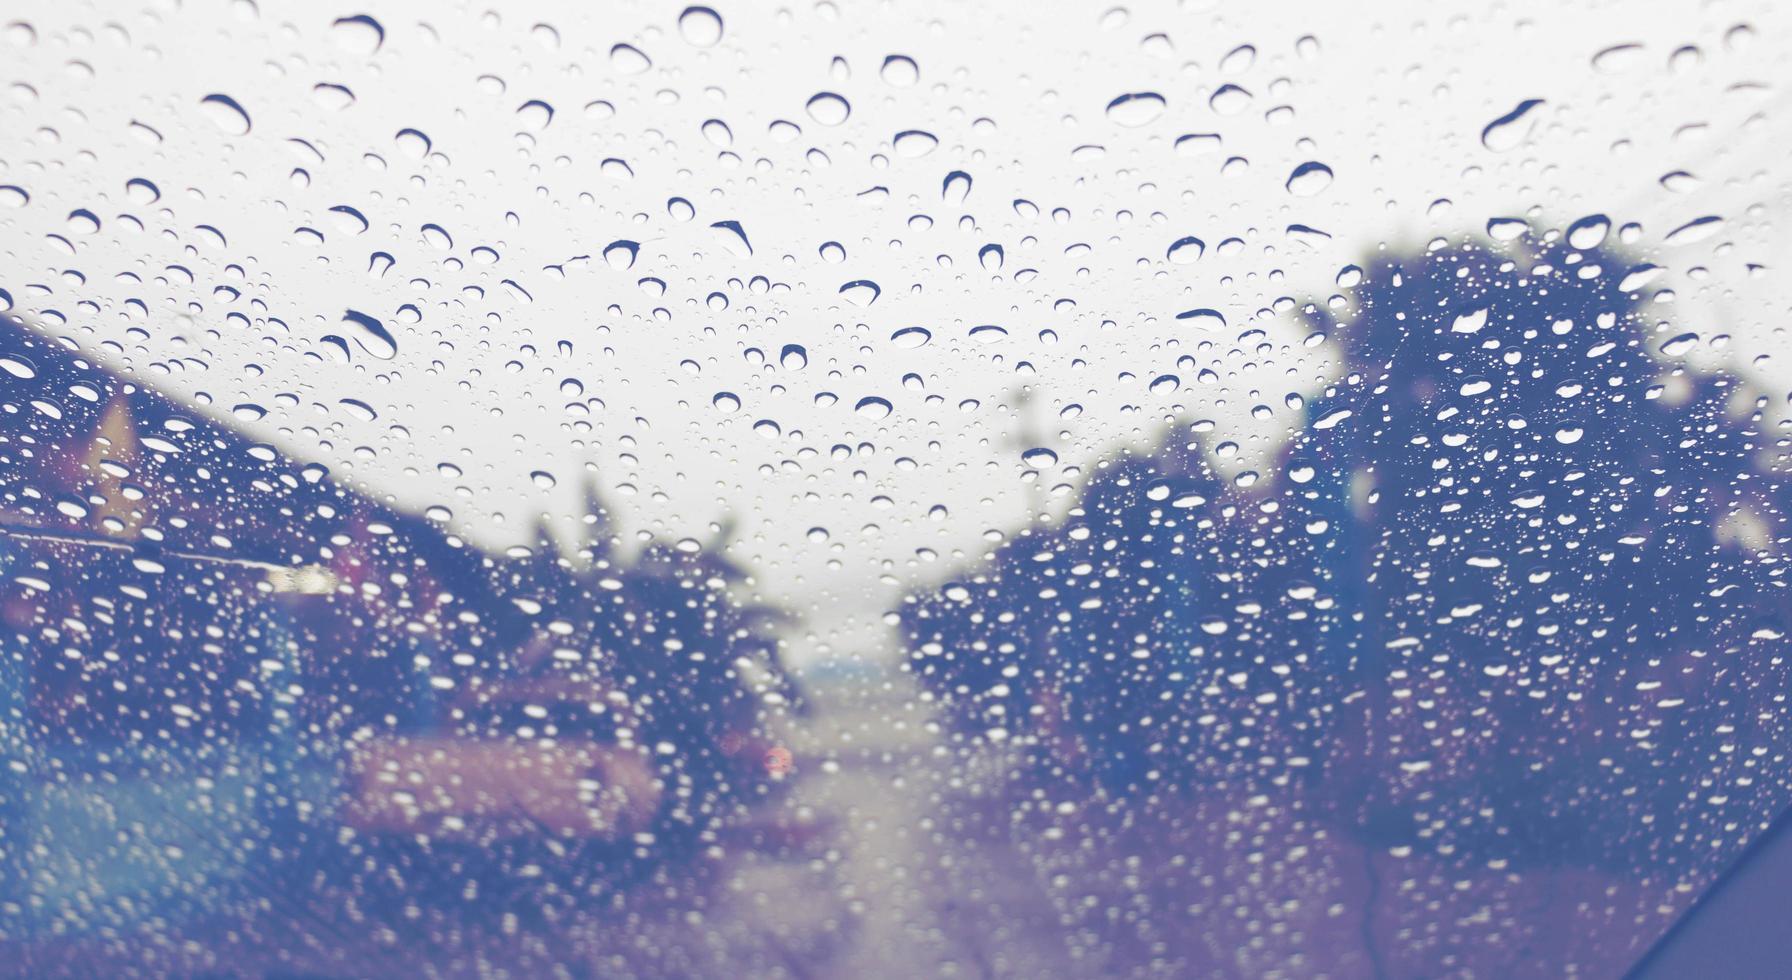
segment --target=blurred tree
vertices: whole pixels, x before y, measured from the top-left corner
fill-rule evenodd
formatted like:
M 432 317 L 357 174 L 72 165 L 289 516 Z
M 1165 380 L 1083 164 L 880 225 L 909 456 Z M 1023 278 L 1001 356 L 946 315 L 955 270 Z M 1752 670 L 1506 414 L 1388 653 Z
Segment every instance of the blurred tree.
M 1319 473 L 1308 493 L 1339 514 L 1342 601 L 1361 613 L 1336 737 L 1332 794 L 1373 836 L 1427 850 L 1668 869 L 1726 838 L 1725 824 L 1765 812 L 1751 751 L 1784 747 L 1782 515 L 1763 464 L 1761 402 L 1750 403 L 1733 377 L 1695 372 L 1676 360 L 1696 346 L 1694 337 L 1649 316 L 1644 268 L 1598 246 L 1602 218 L 1561 233 L 1527 235 L 1503 247 L 1475 239 L 1369 263 L 1354 294 L 1349 322 L 1333 325 L 1344 354 L 1344 379 L 1316 403 L 1289 465 Z
M 1105 466 L 1061 525 L 1025 529 L 972 576 L 912 601 L 903 616 L 914 668 L 965 740 L 1000 734 L 1057 746 L 1054 762 L 1119 791 L 1236 777 L 1276 781 L 1292 770 L 1315 772 L 1308 799 L 1376 841 L 1480 861 L 1655 863 L 1666 877 L 1786 801 L 1785 781 L 1760 768 L 1785 751 L 1783 514 L 1778 476 L 1768 471 L 1761 408 L 1732 377 L 1696 372 L 1678 361 L 1697 341 L 1647 314 L 1646 270 L 1589 240 L 1601 224 L 1580 223 L 1573 237 L 1539 232 L 1502 245 L 1474 238 L 1346 269 L 1347 295 L 1310 318 L 1333 337 L 1344 362 L 1271 478 L 1247 489 L 1221 480 L 1193 444 Z

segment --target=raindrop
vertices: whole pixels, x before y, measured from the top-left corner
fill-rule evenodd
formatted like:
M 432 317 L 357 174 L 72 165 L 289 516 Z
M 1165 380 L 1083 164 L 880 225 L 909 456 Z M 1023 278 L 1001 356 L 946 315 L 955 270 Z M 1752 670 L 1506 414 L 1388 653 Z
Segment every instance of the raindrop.
M 880 76 L 885 83 L 894 87 L 903 88 L 912 86 L 918 82 L 919 76 L 918 64 L 913 59 L 904 55 L 889 55 L 884 60 L 880 69 Z
M 432 148 L 432 142 L 426 134 L 416 129 L 407 128 L 399 131 L 394 138 L 395 142 L 404 154 L 414 160 L 421 160 L 426 157 Z
M 1566 234 L 1570 246 L 1578 250 L 1587 250 L 1595 248 L 1604 242 L 1610 228 L 1610 220 L 1604 214 L 1595 214 L 1580 219 L 1569 226 Z
M 889 416 L 893 409 L 892 403 L 882 397 L 874 396 L 867 396 L 859 400 L 854 407 L 854 412 L 863 417 L 873 420 L 881 420 Z
M 542 489 L 551 489 L 557 486 L 557 480 L 552 474 L 544 470 L 535 470 L 530 472 L 530 477 L 535 486 Z
M 1708 215 L 1689 221 L 1670 232 L 1663 241 L 1668 246 L 1680 246 L 1704 241 L 1722 230 L 1724 222 L 1722 216 Z
M 617 271 L 625 271 L 631 268 L 635 263 L 639 248 L 639 242 L 627 240 L 617 240 L 606 246 L 603 250 L 602 255 L 611 268 Z
M 226 95 L 214 93 L 204 97 L 201 101 L 201 110 L 224 134 L 240 136 L 249 133 L 252 127 L 249 115 L 237 101 Z
M 624 43 L 620 43 L 613 46 L 610 51 L 610 60 L 612 68 L 618 73 L 624 75 L 635 75 L 647 71 L 653 63 L 643 52 L 631 45 Z
M 1313 197 L 1329 187 L 1333 178 L 1333 171 L 1325 164 L 1313 161 L 1309 161 L 1299 165 L 1292 171 L 1285 184 L 1285 189 L 1291 194 L 1298 197 Z
M 1662 354 L 1671 357 L 1679 357 L 1691 352 L 1697 345 L 1700 339 L 1698 333 L 1688 332 L 1676 336 L 1666 341 L 1660 345 L 1659 349 Z
M 554 116 L 554 109 L 550 104 L 540 100 L 530 100 L 519 106 L 516 113 L 520 125 L 530 131 L 538 132 L 544 129 L 551 123 Z
M 423 225 L 420 230 L 424 241 L 437 250 L 445 251 L 453 249 L 453 241 L 451 235 L 439 225 L 431 223 Z
M 910 130 L 897 133 L 893 139 L 893 147 L 899 156 L 909 159 L 913 159 L 925 156 L 933 151 L 938 146 L 938 139 L 930 133 L 919 130 Z
M 1634 43 L 1625 43 L 1605 48 L 1593 55 L 1591 63 L 1595 70 L 1607 74 L 1621 73 L 1635 66 L 1640 60 L 1643 50 L 1642 45 Z
M 1455 317 L 1451 326 L 1451 333 L 1457 333 L 1472 334 L 1477 333 L 1485 327 L 1489 317 L 1489 309 L 1484 307 Z
M 331 34 L 338 47 L 351 53 L 365 56 L 376 53 L 383 44 L 385 32 L 381 24 L 369 15 L 354 15 L 337 19 L 333 22 Z
M 1035 447 L 1025 450 L 1022 454 L 1022 460 L 1027 466 L 1037 469 L 1043 469 L 1055 465 L 1058 461 L 1058 455 L 1049 448 L 1041 447 Z
M 989 345 L 997 343 L 1005 339 L 1008 334 L 1005 328 L 997 325 L 979 325 L 971 328 L 968 333 L 969 338 L 974 342 L 984 345 Z
M 733 141 L 733 135 L 731 129 L 722 121 L 718 119 L 710 119 L 701 124 L 701 132 L 713 145 L 723 148 L 731 146 Z
M 1005 254 L 1003 248 L 999 245 L 991 243 L 984 246 L 979 250 L 978 256 L 980 264 L 986 271 L 999 271 L 1004 265 Z
M 795 344 L 786 344 L 782 349 L 780 356 L 780 364 L 784 369 L 793 371 L 801 370 L 807 366 L 808 362 L 807 351 L 803 346 Z
M 734 220 L 725 220 L 713 223 L 710 227 L 716 230 L 725 248 L 738 257 L 750 257 L 753 251 L 747 235 L 740 223 Z
M 1225 327 L 1227 322 L 1225 317 L 1216 310 L 1208 308 L 1196 308 L 1178 313 L 1176 319 L 1187 322 L 1197 328 L 1207 330 L 1215 330 Z
M 969 174 L 960 170 L 954 170 L 947 175 L 942 184 L 942 200 L 955 205 L 962 205 L 968 197 L 974 181 Z
M 855 280 L 843 284 L 838 291 L 846 300 L 861 308 L 867 307 L 877 300 L 881 294 L 881 288 L 874 282 L 870 280 Z
M 369 223 L 365 216 L 357 209 L 347 205 L 338 205 L 330 208 L 329 212 L 334 216 L 334 220 L 338 229 L 348 234 L 361 234 L 369 228 Z
M 1487 125 L 1481 133 L 1481 142 L 1487 149 L 1497 152 L 1508 151 L 1523 143 L 1528 136 L 1535 122 L 1530 116 L 1532 110 L 1545 103 L 1540 99 L 1527 99 L 1518 103 L 1516 107 Z
M 380 359 L 387 360 L 394 358 L 397 352 L 397 343 L 393 336 L 378 319 L 355 310 L 351 309 L 344 312 L 343 321 L 357 327 L 356 339 L 359 346 L 370 355 Z
M 1178 154 L 1191 157 L 1204 155 L 1218 151 L 1222 145 L 1222 139 L 1218 134 L 1208 133 L 1193 133 L 1181 136 L 1175 141 L 1174 148 Z
M 1524 235 L 1529 229 L 1527 222 L 1518 218 L 1502 217 L 1489 220 L 1486 227 L 1487 235 L 1496 241 L 1503 242 L 1514 240 Z
M 15 378 L 26 380 L 33 379 L 36 375 L 35 366 L 20 354 L 0 354 L 0 370 Z M 10 308 L 10 295 L 5 298 L 6 308 Z
M 929 343 L 932 338 L 931 331 L 923 327 L 914 326 L 896 330 L 891 336 L 892 343 L 897 347 L 903 349 L 916 349 L 924 346 Z
M 1110 120 L 1120 126 L 1132 128 L 1145 126 L 1159 118 L 1166 108 L 1165 98 L 1154 92 L 1140 92 L 1120 95 L 1109 102 L 1106 107 L 1106 114 Z
M 831 92 L 821 92 L 811 97 L 806 104 L 806 110 L 810 117 L 820 124 L 826 126 L 835 126 L 845 122 L 850 115 L 850 105 L 844 97 Z
M 1153 394 L 1162 395 L 1172 394 L 1181 386 L 1180 378 L 1174 374 L 1163 374 L 1154 379 L 1148 387 Z
M 1229 83 L 1223 85 L 1210 96 L 1208 102 L 1211 109 L 1216 113 L 1223 116 L 1232 116 L 1244 111 L 1253 100 L 1250 91 Z
M 1166 252 L 1166 257 L 1171 263 L 1181 265 L 1191 264 L 1203 257 L 1205 250 L 1205 243 L 1197 237 L 1187 236 L 1179 239 L 1170 245 Z
M 742 405 L 738 396 L 731 392 L 723 391 L 715 394 L 712 398 L 712 406 L 724 414 L 732 414 L 738 411 Z
M 707 48 L 716 45 L 722 38 L 724 31 L 723 19 L 714 9 L 702 6 L 689 6 L 681 13 L 677 22 L 680 35 L 688 43 L 696 47 Z

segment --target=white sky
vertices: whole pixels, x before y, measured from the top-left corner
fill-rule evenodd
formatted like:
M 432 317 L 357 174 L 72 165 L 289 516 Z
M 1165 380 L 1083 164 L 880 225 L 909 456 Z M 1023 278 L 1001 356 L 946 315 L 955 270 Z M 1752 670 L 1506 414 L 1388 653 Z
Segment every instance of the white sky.
M 937 581 L 1073 489 L 1101 456 L 1154 439 L 1167 417 L 1215 419 L 1221 435 L 1242 432 L 1248 409 L 1269 405 L 1268 433 L 1300 423 L 1283 401 L 1326 377 L 1328 348 L 1308 349 L 1276 300 L 1328 297 L 1338 270 L 1381 242 L 1409 245 L 1532 212 L 1555 227 L 1594 211 L 1641 226 L 1634 248 L 1669 269 L 1661 314 L 1704 337 L 1708 355 L 1748 364 L 1785 348 L 1786 62 L 1792 15 L 1772 2 L 1389 4 L 720 3 L 721 40 L 679 30 L 681 4 L 28 2 L 6 4 L 0 41 L 0 281 L 16 312 L 171 394 L 410 509 L 446 508 L 457 531 L 490 546 L 526 539 L 538 514 L 573 516 L 588 469 L 626 528 L 707 542 L 712 522 L 735 522 L 734 553 L 833 650 L 862 651 L 881 642 L 876 618 L 915 583 Z M 394 354 L 341 318 L 349 308 L 379 319 L 397 342 Z M 1705 215 L 1723 218 L 1709 238 L 1670 245 L 1669 232 Z M 1207 245 L 1198 262 L 1170 263 L 1168 246 L 1191 234 Z M 1484 128 L 1529 98 L 1544 100 L 1515 126 L 1483 137 Z M 632 268 L 616 269 L 603 253 L 617 239 L 641 243 Z M 851 115 L 836 123 L 812 96 L 843 95 Z M 867 307 L 839 289 L 857 279 L 882 287 Z M 1333 179 L 1288 183 L 1305 162 L 1324 163 Z M 941 193 L 953 170 L 973 177 L 968 196 Z M 918 325 L 933 339 L 911 350 L 892 335 Z M 1057 461 L 1035 469 L 1021 455 L 1049 447 Z M 1792 375 L 1771 360 L 1755 367 L 1783 385 Z M 126 188 L 132 178 L 154 182 L 159 201 Z M 752 250 L 712 223 L 738 221 Z M 888 401 L 889 415 L 854 409 L 869 397 Z M 1000 267 L 978 261 L 990 243 L 1006 253 Z M 1296 224 L 1328 232 L 1330 241 L 1288 234 Z M 671 197 L 690 201 L 692 220 L 668 212 Z M 382 276 L 369 271 L 373 252 L 394 257 Z M 1203 307 L 1227 321 L 1176 320 Z

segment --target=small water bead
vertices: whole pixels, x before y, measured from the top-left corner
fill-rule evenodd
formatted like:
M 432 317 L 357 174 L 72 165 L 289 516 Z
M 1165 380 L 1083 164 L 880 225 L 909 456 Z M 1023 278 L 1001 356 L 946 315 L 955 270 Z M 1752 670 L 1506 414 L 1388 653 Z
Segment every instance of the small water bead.
M 679 16 L 677 24 L 680 35 L 686 43 L 699 48 L 712 47 L 719 43 L 724 34 L 724 23 L 722 18 L 714 9 L 704 6 L 689 6 Z
M 1182 321 L 1195 328 L 1205 330 L 1216 330 L 1224 328 L 1227 323 L 1226 318 L 1219 311 L 1208 308 L 1198 308 L 1181 312 L 1176 315 L 1177 320 Z
M 249 114 L 233 97 L 219 93 L 212 93 L 201 98 L 200 106 L 203 113 L 219 130 L 229 135 L 240 136 L 248 134 L 251 130 L 252 126 Z
M 893 406 L 891 402 L 879 396 L 867 396 L 858 400 L 854 408 L 855 413 L 868 419 L 879 421 L 889 416 L 893 410 Z
M 805 108 L 809 116 L 818 123 L 824 126 L 837 126 L 843 123 L 850 117 L 851 111 L 850 103 L 843 96 L 830 92 L 819 92 L 807 101 Z
M 1285 183 L 1285 189 L 1291 194 L 1298 197 L 1311 197 L 1320 193 L 1330 186 L 1334 175 L 1330 167 L 1317 161 L 1309 161 L 1296 166 Z
M 1160 117 L 1166 109 L 1166 100 L 1156 92 L 1140 92 L 1120 95 L 1109 102 L 1105 110 L 1108 118 L 1118 125 L 1130 128 L 1146 126 Z
M 549 103 L 539 100 L 530 100 L 521 104 L 516 111 L 518 122 L 525 130 L 532 132 L 540 132 L 550 125 L 554 117 L 554 109 Z
M 606 246 L 602 252 L 603 257 L 611 268 L 617 271 L 625 271 L 632 268 L 636 260 L 639 249 L 639 243 L 631 240 L 617 240 Z
M 1183 265 L 1192 264 L 1203 257 L 1206 249 L 1205 243 L 1199 238 L 1194 236 L 1185 236 L 1172 243 L 1166 251 L 1166 259 L 1174 264 Z
M 916 61 L 908 56 L 892 54 L 885 58 L 880 69 L 880 76 L 885 83 L 898 88 L 907 88 L 917 83 L 919 79 L 919 70 Z
M 612 47 L 609 54 L 611 66 L 617 73 L 626 76 L 644 73 L 652 67 L 651 59 L 636 47 L 625 43 L 619 43 Z
M 1481 133 L 1481 144 L 1488 149 L 1497 152 L 1508 151 L 1522 144 L 1531 131 L 1536 121 L 1532 111 L 1545 103 L 1540 99 L 1526 99 L 1517 104 L 1513 109 L 1489 123 Z
M 1580 250 L 1589 250 L 1597 247 L 1605 241 L 1611 226 L 1610 219 L 1602 214 L 1595 214 L 1580 219 L 1569 226 L 1567 233 L 1568 242 L 1574 248 Z
M 840 295 L 855 306 L 862 308 L 871 306 L 881 295 L 881 289 L 878 284 L 870 280 L 854 280 L 843 284 L 838 290 Z
M 377 53 L 382 46 L 385 38 L 385 30 L 378 20 L 364 14 L 336 18 L 332 23 L 331 37 L 339 48 L 352 54 L 367 56 Z
M 1229 83 L 1223 85 L 1210 96 L 1208 102 L 1210 108 L 1217 114 L 1224 116 L 1235 116 L 1248 108 L 1253 98 L 1249 91 L 1239 86 Z
M 901 349 L 917 349 L 927 345 L 932 340 L 932 332 L 926 328 L 918 326 L 914 326 L 900 329 L 892 333 L 891 338 L 893 345 Z
M 933 134 L 919 130 L 909 130 L 897 133 L 892 140 L 893 147 L 898 155 L 906 159 L 915 159 L 928 155 L 938 146 L 938 139 Z

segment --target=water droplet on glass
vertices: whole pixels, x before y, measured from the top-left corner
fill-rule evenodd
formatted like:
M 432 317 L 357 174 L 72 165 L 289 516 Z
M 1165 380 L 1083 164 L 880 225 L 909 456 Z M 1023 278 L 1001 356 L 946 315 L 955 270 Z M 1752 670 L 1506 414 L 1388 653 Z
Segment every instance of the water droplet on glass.
M 854 305 L 862 308 L 870 306 L 881 294 L 881 288 L 874 282 L 870 280 L 855 280 L 843 284 L 838 291 L 841 296 Z
M 880 76 L 885 83 L 898 88 L 910 87 L 918 82 L 919 74 L 918 66 L 914 59 L 904 55 L 889 55 L 884 60 L 880 69 Z
M 635 75 L 645 72 L 651 67 L 652 63 L 648 56 L 630 44 L 620 43 L 613 46 L 610 51 L 610 66 L 618 73 L 624 75 Z
M 1211 109 L 1217 114 L 1224 116 L 1236 115 L 1244 111 L 1251 104 L 1252 96 L 1249 91 L 1232 83 L 1223 85 L 1210 96 L 1208 102 Z
M 677 22 L 680 35 L 686 42 L 696 47 L 705 48 L 711 47 L 720 42 L 724 32 L 724 25 L 721 16 L 713 9 L 703 6 L 689 6 L 681 13 Z
M 1610 228 L 1610 220 L 1604 214 L 1596 214 L 1582 218 L 1570 225 L 1567 231 L 1567 238 L 1570 245 L 1577 250 L 1589 250 L 1597 247 L 1605 241 Z
M 610 267 L 617 271 L 625 271 L 632 268 L 636 260 L 639 248 L 639 242 L 627 240 L 618 240 L 612 242 L 603 249 L 602 255 Z
M 245 135 L 251 131 L 251 121 L 248 113 L 235 99 L 223 94 L 214 93 L 204 97 L 201 101 L 201 108 L 205 115 L 225 134 L 238 136 Z
M 338 47 L 351 53 L 364 56 L 376 53 L 383 44 L 385 33 L 382 25 L 372 17 L 364 14 L 344 17 L 335 20 L 332 25 L 331 35 Z
M 850 105 L 844 97 L 831 92 L 822 92 L 810 97 L 805 107 L 808 115 L 818 123 L 825 126 L 835 126 L 845 122 L 850 115 Z
M 1532 111 L 1545 103 L 1540 99 L 1526 99 L 1517 104 L 1512 110 L 1494 120 L 1485 127 L 1481 134 L 1481 142 L 1487 149 L 1497 152 L 1504 152 L 1512 149 L 1523 143 L 1531 131 L 1536 121 Z
M 1148 125 L 1162 115 L 1166 107 L 1165 98 L 1154 92 L 1140 92 L 1120 95 L 1109 102 L 1106 107 L 1106 113 L 1109 119 L 1118 125 L 1131 128 Z
M 1205 252 L 1205 243 L 1197 237 L 1191 236 L 1185 236 L 1172 243 L 1166 251 L 1166 257 L 1171 263 L 1181 265 L 1191 264 L 1202 258 Z
M 930 133 L 918 130 L 909 130 L 897 133 L 893 138 L 893 147 L 898 155 L 907 159 L 920 158 L 932 152 L 938 145 L 938 139 Z
M 916 326 L 899 329 L 891 334 L 891 342 L 900 349 L 915 349 L 925 346 L 932 338 L 931 331 L 923 327 Z
M 1291 194 L 1298 197 L 1311 197 L 1320 193 L 1330 186 L 1333 179 L 1333 171 L 1327 165 L 1314 161 L 1308 161 L 1297 166 L 1290 174 L 1285 184 L 1285 189 Z
M 1225 317 L 1216 310 L 1208 308 L 1196 308 L 1178 313 L 1176 318 L 1196 328 L 1206 330 L 1216 330 L 1225 327 L 1227 322 Z
M 371 356 L 385 360 L 395 358 L 397 351 L 397 341 L 378 318 L 351 309 L 344 312 L 342 320 L 358 329 L 354 333 L 357 344 Z

